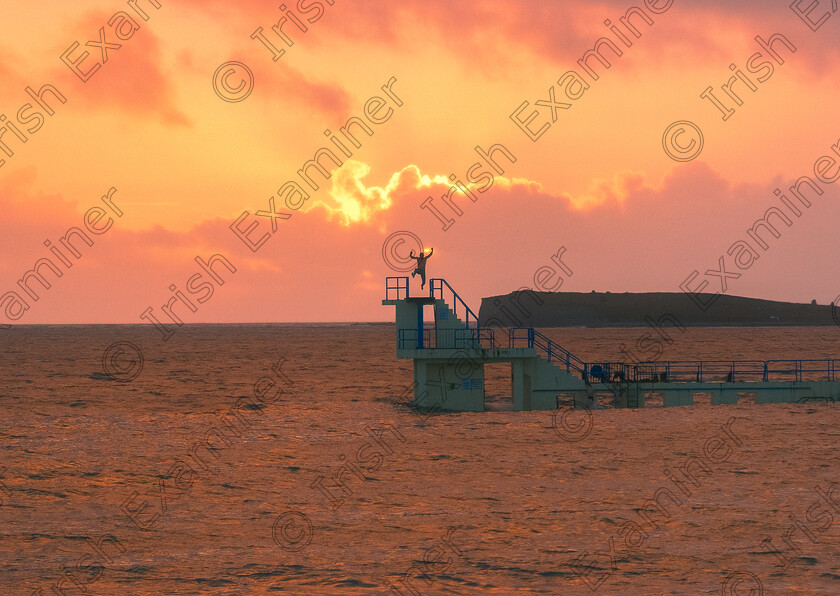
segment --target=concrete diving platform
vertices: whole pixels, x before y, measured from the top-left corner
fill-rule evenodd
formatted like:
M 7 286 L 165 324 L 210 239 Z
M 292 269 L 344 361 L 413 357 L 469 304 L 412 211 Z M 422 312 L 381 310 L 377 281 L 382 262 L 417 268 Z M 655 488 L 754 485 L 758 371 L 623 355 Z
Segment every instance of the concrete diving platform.
M 386 281 L 386 296 L 381 304 L 395 307 L 397 358 L 413 360 L 415 384 L 414 405 L 427 411 L 485 411 L 485 364 L 508 363 L 511 368 L 511 394 L 514 410 L 554 410 L 564 401 L 584 408 L 592 405 L 591 397 L 608 392 L 613 395 L 615 407 L 641 408 L 659 394 L 665 407 L 694 405 L 696 393 L 710 395 L 712 405 L 737 404 L 744 394 L 754 394 L 756 403 L 800 403 L 810 401 L 840 401 L 840 384 L 835 373 L 839 360 L 710 361 L 625 363 L 598 362 L 586 363 L 533 328 L 512 328 L 505 333 L 490 327 L 481 327 L 475 314 L 444 279 L 430 279 L 428 295 L 409 297 L 409 277 L 388 277 Z

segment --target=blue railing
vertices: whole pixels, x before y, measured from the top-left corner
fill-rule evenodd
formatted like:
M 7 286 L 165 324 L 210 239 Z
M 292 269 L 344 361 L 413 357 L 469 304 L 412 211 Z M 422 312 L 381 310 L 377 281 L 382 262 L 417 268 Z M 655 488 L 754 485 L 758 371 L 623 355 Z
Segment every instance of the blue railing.
M 433 329 L 423 329 L 422 343 L 419 342 L 418 330 L 414 328 L 408 329 L 398 329 L 398 349 L 418 349 L 433 348 L 436 346 L 432 341 L 434 337 Z
M 476 349 L 481 348 L 486 349 L 496 347 L 494 332 L 493 328 L 478 328 L 474 329 L 455 329 L 455 348 L 471 348 Z
M 593 381 L 608 382 L 618 380 L 637 382 L 731 382 L 836 381 L 839 359 L 808 360 L 728 361 L 679 361 L 645 362 L 635 364 L 607 362 L 586 363 L 533 328 L 516 327 L 509 330 L 508 344 L 510 348 L 535 348 L 550 361 L 564 364 L 567 372 L 576 372 Z M 460 311 L 466 329 L 444 329 L 424 328 L 420 337 L 417 329 L 399 329 L 398 334 L 399 349 L 437 348 L 496 348 L 493 328 L 480 328 L 478 318 L 444 278 L 432 278 L 430 282 L 430 297 L 443 300 L 457 317 Z M 408 297 L 409 277 L 387 277 L 386 282 L 386 300 L 400 300 Z M 447 300 L 446 290 L 452 299 Z
M 445 329 L 423 328 L 422 333 L 422 343 L 418 342 L 418 330 L 414 328 L 398 330 L 398 349 L 487 349 L 495 347 L 495 341 L 493 329 Z
M 386 300 L 400 300 L 408 297 L 409 283 L 409 277 L 386 277 Z
M 535 348 L 550 361 L 563 363 L 567 371 L 581 373 L 591 380 L 605 382 L 620 380 L 639 382 L 742 382 L 799 381 L 836 381 L 839 359 L 811 360 L 731 361 L 680 361 L 646 362 L 635 364 L 608 362 L 586 363 L 533 328 L 512 328 L 509 332 L 509 348 L 524 347 Z
M 534 348 L 545 353 L 548 361 L 563 362 L 568 372 L 574 371 L 582 373 L 586 373 L 586 364 L 573 354 L 544 335 L 532 328 L 513 328 L 509 330 L 509 348 L 523 347 L 524 342 L 528 348 Z
M 645 362 L 634 365 L 625 365 L 625 374 L 631 379 L 640 382 L 662 381 L 685 382 L 726 382 L 745 381 L 756 382 L 764 380 L 766 373 L 764 361 L 667 361 L 665 362 Z
M 587 363 L 585 373 L 593 380 L 606 382 L 615 379 L 616 372 L 627 381 L 642 382 L 688 382 L 711 383 L 739 382 L 832 381 L 837 380 L 838 360 L 834 359 L 819 360 L 726 361 L 680 361 L 644 362 L 634 365 L 623 363 Z
M 459 313 L 458 309 L 459 305 L 463 311 L 464 321 L 463 321 L 468 328 L 479 329 L 479 323 L 478 318 L 465 302 L 445 280 L 441 278 L 434 278 L 430 280 L 430 294 L 432 298 L 440 299 L 450 305 L 453 312 L 457 317 Z M 444 292 L 447 288 L 452 296 L 452 302 L 446 299 Z
M 792 378 L 797 381 L 819 381 L 823 380 L 832 381 L 837 380 L 838 359 L 827 359 L 825 360 L 772 360 L 765 363 L 766 372 L 765 380 L 776 380 L 782 377 Z

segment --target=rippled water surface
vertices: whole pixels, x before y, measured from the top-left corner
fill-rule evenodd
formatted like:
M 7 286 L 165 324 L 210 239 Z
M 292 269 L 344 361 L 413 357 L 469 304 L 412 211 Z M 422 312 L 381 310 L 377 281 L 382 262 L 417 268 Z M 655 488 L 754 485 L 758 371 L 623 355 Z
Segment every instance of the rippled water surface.
M 488 369 L 489 412 L 421 416 L 399 403 L 413 382 L 411 362 L 395 360 L 395 329 L 388 325 L 204 325 L 180 328 L 166 343 L 154 329 L 130 326 L 17 327 L 0 332 L 0 593 L 28 594 L 81 587 L 94 594 L 412 594 L 593 594 L 727 594 L 840 593 L 840 488 L 838 448 L 840 408 L 837 404 L 705 406 L 569 413 L 506 411 L 505 368 Z M 689 329 L 667 347 L 664 359 L 748 359 L 840 357 L 840 328 Z M 555 329 L 546 332 L 585 360 L 616 359 L 621 342 L 632 346 L 642 329 Z M 664 515 L 647 501 L 658 495 Z M 255 384 L 266 400 L 254 401 Z

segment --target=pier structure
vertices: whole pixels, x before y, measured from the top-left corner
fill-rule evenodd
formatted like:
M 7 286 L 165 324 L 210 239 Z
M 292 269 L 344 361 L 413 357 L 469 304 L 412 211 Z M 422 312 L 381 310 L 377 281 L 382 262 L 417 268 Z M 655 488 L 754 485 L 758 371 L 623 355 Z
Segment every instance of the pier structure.
M 535 329 L 519 327 L 507 329 L 480 326 L 478 317 L 444 279 L 430 279 L 428 295 L 409 296 L 409 277 L 387 277 L 384 304 L 396 307 L 396 357 L 413 360 L 415 386 L 413 404 L 426 410 L 485 411 L 485 364 L 509 363 L 511 367 L 511 395 L 514 410 L 553 410 L 565 403 L 579 407 L 591 407 L 590 394 L 612 394 L 615 407 L 641 408 L 656 402 L 667 407 L 693 405 L 697 394 L 709 396 L 711 405 L 736 404 L 745 399 L 761 403 L 800 403 L 812 401 L 840 401 L 839 360 L 699 361 L 646 362 L 634 364 L 609 362 L 585 362 Z

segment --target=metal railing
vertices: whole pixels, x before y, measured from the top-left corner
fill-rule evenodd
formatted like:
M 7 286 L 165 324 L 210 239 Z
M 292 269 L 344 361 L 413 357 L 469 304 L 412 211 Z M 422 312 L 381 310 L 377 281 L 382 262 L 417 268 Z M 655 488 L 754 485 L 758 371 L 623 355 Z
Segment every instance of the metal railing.
M 434 348 L 435 346 L 432 342 L 434 337 L 433 333 L 434 329 L 422 329 L 422 336 L 418 335 L 418 330 L 414 328 L 408 329 L 398 329 L 398 349 L 404 350 L 407 349 L 419 349 Z
M 744 381 L 756 382 L 764 380 L 765 370 L 765 363 L 761 361 L 669 361 L 665 362 L 646 362 L 628 367 L 628 377 L 638 382 L 727 382 Z
M 487 349 L 496 347 L 495 337 L 492 329 L 485 328 L 479 329 L 446 329 L 424 328 L 422 332 L 422 342 L 418 341 L 420 337 L 416 328 L 398 330 L 398 349 Z
M 497 347 L 493 328 L 479 328 L 471 329 L 455 329 L 455 347 L 460 348 L 485 349 Z
M 546 357 L 549 361 L 561 362 L 565 364 L 567 372 L 575 371 L 582 373 L 586 373 L 586 364 L 576 356 L 544 335 L 532 328 L 517 327 L 509 330 L 509 348 L 516 348 L 521 347 L 524 342 L 528 348 L 534 348 L 545 353 Z
M 408 297 L 409 285 L 409 277 L 386 277 L 386 300 L 400 300 Z
M 742 382 L 833 381 L 837 380 L 838 360 L 834 359 L 818 360 L 722 361 L 680 361 L 644 362 L 634 365 L 622 363 L 586 363 L 586 373 L 592 380 L 604 381 L 615 380 L 617 372 L 624 380 L 636 382 L 687 382 L 710 383 Z
M 514 328 L 509 330 L 509 348 L 534 348 L 549 361 L 565 366 L 566 371 L 580 373 L 590 381 L 606 383 L 615 381 L 645 383 L 673 382 L 678 383 L 705 383 L 838 381 L 839 359 L 810 360 L 726 361 L 679 361 L 645 362 L 634 364 L 608 362 L 586 363 L 533 328 Z M 497 347 L 493 328 L 461 329 L 446 329 L 424 328 L 420 342 L 417 329 L 400 329 L 398 333 L 399 349 L 485 349 Z
M 469 307 L 466 303 L 448 283 L 445 279 L 439 278 L 434 278 L 430 280 L 430 297 L 443 300 L 446 304 L 450 306 L 456 317 L 460 316 L 458 308 L 460 306 L 463 312 L 464 320 L 463 321 L 467 328 L 478 329 L 479 325 L 478 317 Z M 446 299 L 444 291 L 448 289 L 452 297 L 452 302 Z
M 636 382 L 697 382 L 706 383 L 731 382 L 836 381 L 839 359 L 813 359 L 721 361 L 679 361 L 645 362 L 634 364 L 605 362 L 597 363 L 586 363 L 570 352 L 533 328 L 517 327 L 509 329 L 508 344 L 509 348 L 534 347 L 550 361 L 564 364 L 567 371 L 581 373 L 584 377 L 597 382 L 623 381 Z M 480 328 L 478 317 L 444 278 L 432 278 L 430 282 L 430 297 L 443 300 L 457 317 L 461 313 L 466 329 L 446 329 L 424 328 L 420 336 L 417 329 L 400 329 L 398 333 L 398 345 L 400 349 L 469 348 L 473 349 L 497 347 L 493 328 Z M 408 297 L 409 277 L 387 277 L 386 282 L 386 300 L 400 300 Z
M 827 359 L 825 360 L 772 360 L 765 363 L 765 380 L 825 381 L 837 381 L 837 371 L 839 359 Z

